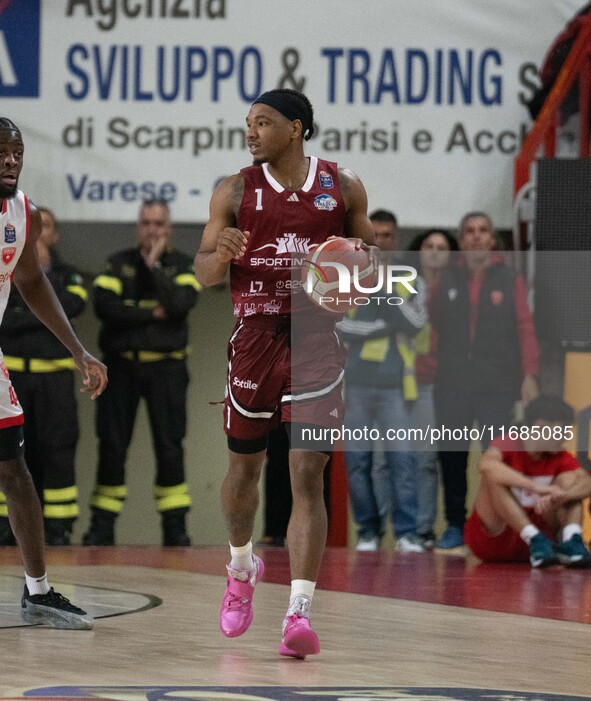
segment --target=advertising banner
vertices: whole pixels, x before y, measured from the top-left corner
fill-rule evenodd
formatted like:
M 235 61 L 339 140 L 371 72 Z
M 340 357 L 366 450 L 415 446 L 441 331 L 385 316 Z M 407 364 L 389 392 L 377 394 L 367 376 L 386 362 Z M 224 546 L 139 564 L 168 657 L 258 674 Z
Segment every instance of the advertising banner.
M 176 220 L 206 222 L 209 198 L 218 179 L 250 164 L 244 138 L 247 109 L 260 92 L 277 87 L 295 88 L 306 92 L 314 107 L 318 133 L 306 146 L 307 153 L 334 160 L 358 173 L 367 188 L 370 208 L 393 208 L 404 226 L 455 225 L 464 211 L 476 208 L 488 210 L 499 227 L 511 226 L 513 161 L 531 124 L 525 104 L 537 83 L 537 70 L 552 40 L 584 3 L 579 0 L 414 0 L 326 1 L 250 0 L 0 0 L 0 113 L 16 122 L 25 136 L 27 155 L 21 186 L 36 200 L 53 206 L 65 221 L 134 221 L 139 200 L 157 196 L 172 201 Z

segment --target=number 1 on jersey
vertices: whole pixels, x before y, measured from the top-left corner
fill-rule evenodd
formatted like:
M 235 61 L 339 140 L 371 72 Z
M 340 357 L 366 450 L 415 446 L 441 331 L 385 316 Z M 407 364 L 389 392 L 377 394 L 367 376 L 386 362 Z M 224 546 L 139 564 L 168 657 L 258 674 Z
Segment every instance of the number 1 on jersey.
M 262 200 L 262 192 L 263 192 L 262 188 L 255 188 L 256 198 L 256 205 L 255 210 L 259 211 L 263 209 Z

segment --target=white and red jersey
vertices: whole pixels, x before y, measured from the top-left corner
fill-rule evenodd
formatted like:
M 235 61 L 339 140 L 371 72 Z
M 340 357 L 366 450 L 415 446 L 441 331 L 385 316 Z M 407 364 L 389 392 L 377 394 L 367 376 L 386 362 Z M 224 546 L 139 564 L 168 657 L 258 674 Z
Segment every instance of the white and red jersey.
M 299 274 L 293 275 L 293 269 L 299 270 L 310 253 L 331 236 L 344 236 L 345 206 L 340 187 L 336 163 L 310 156 L 308 177 L 300 190 L 287 190 L 270 174 L 268 164 L 251 166 L 241 170 L 244 180 L 244 192 L 237 220 L 237 229 L 250 232 L 245 254 L 239 259 L 232 261 L 230 269 L 232 299 L 235 315 L 241 317 L 257 314 L 288 315 L 292 309 L 292 294 L 302 293 Z
M 3 317 L 7 304 L 14 271 L 23 249 L 29 232 L 29 202 L 27 196 L 18 189 L 15 196 L 9 199 L 5 199 L 1 202 L 0 217 L 0 323 Z M 23 412 L 9 378 L 9 374 L 2 360 L 2 354 L 0 350 L 0 428 L 23 424 Z
M 27 197 L 21 190 L 17 190 L 16 195 L 9 199 L 2 200 L 0 215 L 0 323 L 3 317 L 7 304 L 14 270 L 24 247 L 29 230 L 29 202 Z

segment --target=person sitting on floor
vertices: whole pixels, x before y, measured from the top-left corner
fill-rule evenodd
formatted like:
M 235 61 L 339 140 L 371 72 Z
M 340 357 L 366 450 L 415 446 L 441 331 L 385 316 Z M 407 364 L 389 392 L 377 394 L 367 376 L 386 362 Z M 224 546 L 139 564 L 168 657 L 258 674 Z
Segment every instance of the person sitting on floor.
M 582 537 L 582 500 L 591 494 L 591 479 L 573 456 L 563 449 L 563 444 L 572 432 L 574 421 L 574 410 L 557 396 L 540 395 L 526 406 L 523 425 L 516 430 L 519 437 L 512 439 L 513 428 L 504 438 L 495 438 L 480 460 L 481 482 L 475 499 L 473 511 L 465 525 L 464 540 L 476 557 L 489 562 L 520 562 L 529 560 L 533 568 L 560 563 L 572 567 L 591 567 L 591 555 L 585 547 Z M 560 535 L 561 543 L 553 542 Z

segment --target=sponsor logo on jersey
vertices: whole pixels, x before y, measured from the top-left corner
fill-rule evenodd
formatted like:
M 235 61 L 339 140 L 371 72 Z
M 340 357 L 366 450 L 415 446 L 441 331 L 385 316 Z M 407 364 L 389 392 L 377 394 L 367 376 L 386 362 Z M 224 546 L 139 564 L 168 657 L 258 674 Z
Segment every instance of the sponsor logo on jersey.
M 16 247 L 8 247 L 2 249 L 2 260 L 5 265 L 8 265 L 13 259 L 16 253 Z
M 319 178 L 320 186 L 324 189 L 332 189 L 334 185 L 333 183 L 333 179 L 331 175 L 325 171 L 319 171 Z
M 5 243 L 16 243 L 16 230 L 13 224 L 8 223 L 4 229 L 4 237 Z
M 243 297 L 264 296 L 268 296 L 268 292 L 263 290 L 264 285 L 263 281 L 259 280 L 251 280 L 249 290 L 248 292 L 243 292 L 242 295 Z
M 322 194 L 317 196 L 314 200 L 314 205 L 318 210 L 325 211 L 330 211 L 334 210 L 337 206 L 337 201 L 331 196 L 327 194 Z
M 237 387 L 244 389 L 255 390 L 258 388 L 258 384 L 248 379 L 244 380 L 234 377 L 232 384 Z
M 287 199 L 288 202 L 298 202 L 300 201 L 295 192 L 291 194 Z
M 268 315 L 272 315 L 279 314 L 280 310 L 282 306 L 282 302 L 274 300 L 273 301 L 267 302 L 263 304 L 262 313 Z
M 308 253 L 318 246 L 318 244 L 310 244 L 310 237 L 306 238 L 298 237 L 296 233 L 287 233 L 280 237 L 276 238 L 276 244 L 270 243 L 253 250 L 253 252 L 259 251 L 268 248 L 274 248 L 277 255 L 288 253 Z

